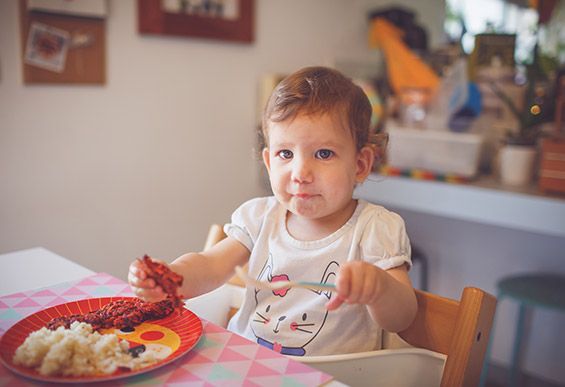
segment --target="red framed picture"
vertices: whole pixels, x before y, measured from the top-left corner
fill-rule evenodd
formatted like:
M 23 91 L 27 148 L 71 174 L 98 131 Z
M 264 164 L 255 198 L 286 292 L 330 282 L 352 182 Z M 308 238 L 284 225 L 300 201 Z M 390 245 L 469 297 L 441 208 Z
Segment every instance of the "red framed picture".
M 138 20 L 139 32 L 143 34 L 151 34 L 181 36 L 214 39 L 244 43 L 252 43 L 254 38 L 254 0 L 138 0 Z

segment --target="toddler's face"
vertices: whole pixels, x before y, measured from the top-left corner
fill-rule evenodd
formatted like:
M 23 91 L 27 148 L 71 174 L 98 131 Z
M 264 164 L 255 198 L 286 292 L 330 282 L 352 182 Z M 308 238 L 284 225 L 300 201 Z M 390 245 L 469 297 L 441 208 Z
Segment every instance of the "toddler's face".
M 363 148 L 360 152 L 356 151 L 354 140 L 350 132 L 329 114 L 321 115 L 299 115 L 294 120 L 270 123 L 267 148 L 263 152 L 264 161 L 269 173 L 271 185 L 276 198 L 293 214 L 311 219 L 322 219 L 326 217 L 339 216 L 340 212 L 351 210 L 352 196 L 355 184 L 363 181 L 371 170 L 373 154 L 369 148 Z

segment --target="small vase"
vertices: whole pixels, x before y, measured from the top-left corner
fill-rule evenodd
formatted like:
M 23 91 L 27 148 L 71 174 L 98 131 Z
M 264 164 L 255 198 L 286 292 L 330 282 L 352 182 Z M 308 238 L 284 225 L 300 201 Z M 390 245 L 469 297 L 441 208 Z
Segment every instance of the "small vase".
M 499 166 L 501 182 L 505 185 L 519 187 L 531 184 L 532 180 L 537 150 L 535 146 L 511 145 L 504 145 L 499 152 Z

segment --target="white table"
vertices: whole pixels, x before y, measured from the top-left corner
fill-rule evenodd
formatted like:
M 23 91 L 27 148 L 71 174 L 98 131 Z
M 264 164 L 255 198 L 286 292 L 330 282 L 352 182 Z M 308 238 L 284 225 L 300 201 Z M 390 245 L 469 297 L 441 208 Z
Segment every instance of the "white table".
M 0 254 L 0 296 L 27 290 L 46 287 L 60 283 L 80 279 L 95 273 L 95 272 L 58 255 L 42 247 L 28 249 L 2 254 Z
M 40 247 L 0 254 L 0 296 L 36 289 L 76 280 L 78 280 L 96 273 L 84 267 L 41 247 Z M 342 387 L 347 385 L 335 380 L 332 380 L 325 384 L 326 387 Z M 201 308 L 204 312 L 211 307 L 209 302 L 206 306 L 197 300 L 190 300 L 194 302 L 194 306 Z M 212 292 L 211 296 L 208 300 L 217 299 L 216 292 Z M 225 298 L 231 302 L 233 296 Z M 217 304 L 211 309 L 217 309 Z

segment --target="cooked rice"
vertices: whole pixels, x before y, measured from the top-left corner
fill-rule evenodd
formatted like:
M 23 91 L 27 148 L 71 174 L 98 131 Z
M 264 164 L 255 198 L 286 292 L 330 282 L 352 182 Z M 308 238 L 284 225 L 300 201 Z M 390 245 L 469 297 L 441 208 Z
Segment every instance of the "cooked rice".
M 31 333 L 17 349 L 13 358 L 14 364 L 36 369 L 42 375 L 82 376 L 93 375 L 107 375 L 112 374 L 120 367 L 125 367 L 132 370 L 140 369 L 154 363 L 159 360 L 154 354 L 148 351 L 142 353 L 135 359 L 128 351 L 129 346 L 127 340 L 120 340 L 116 334 L 101 334 L 93 330 L 91 325 L 81 322 L 73 322 L 69 330 L 61 327 L 53 331 L 46 328 L 42 328 Z

